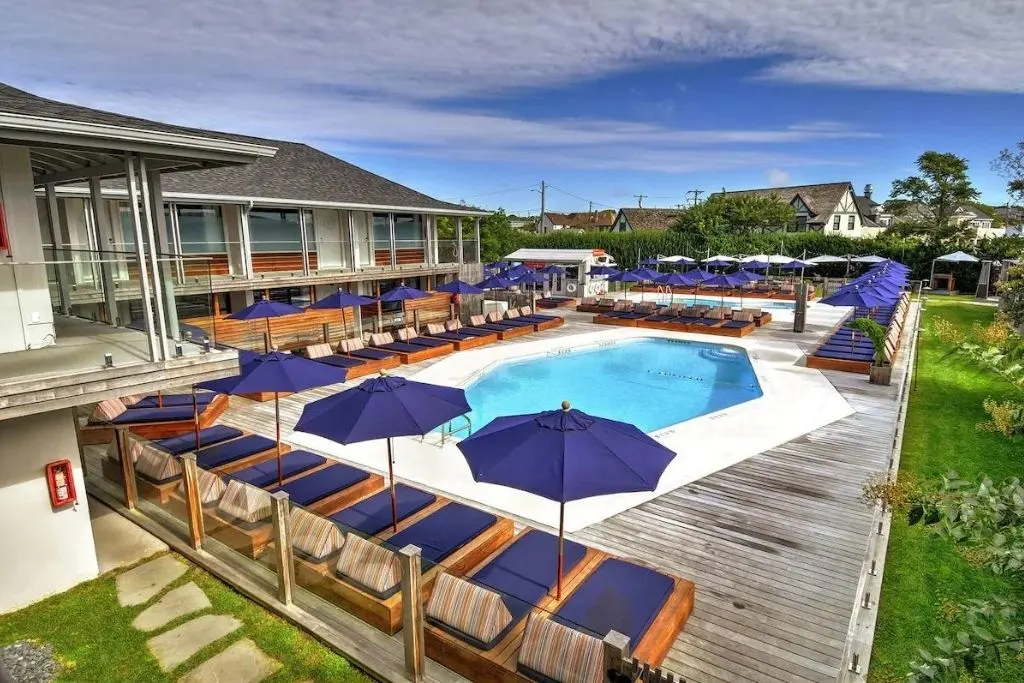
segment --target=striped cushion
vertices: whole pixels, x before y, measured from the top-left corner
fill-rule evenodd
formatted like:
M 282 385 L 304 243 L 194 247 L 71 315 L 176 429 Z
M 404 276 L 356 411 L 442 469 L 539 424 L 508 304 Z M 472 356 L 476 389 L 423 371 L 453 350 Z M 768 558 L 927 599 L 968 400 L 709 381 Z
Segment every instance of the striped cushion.
M 526 627 L 518 658 L 519 664 L 562 683 L 600 683 L 604 680 L 603 663 L 603 642 L 594 637 L 560 624 L 550 619 L 531 615 Z
M 228 484 L 217 509 L 226 515 L 248 523 L 254 523 L 269 518 L 271 514 L 271 497 L 266 491 L 253 487 L 238 480 L 231 479 Z
M 120 399 L 115 398 L 105 400 L 97 404 L 91 415 L 92 419 L 99 421 L 109 421 L 119 416 L 127 410 L 126 406 Z
M 142 451 L 143 442 L 134 438 L 129 436 L 125 433 L 128 440 L 127 448 L 132 457 L 132 462 L 138 462 L 138 458 Z M 115 461 L 120 462 L 121 455 L 117 437 L 108 444 L 106 455 L 111 459 Z
M 139 402 L 144 396 L 140 394 L 135 394 L 121 397 L 121 402 L 127 406 L 131 406 Z
M 390 333 L 376 333 L 370 335 L 370 339 L 371 345 L 377 346 L 389 344 L 395 341 Z
M 331 520 L 294 506 L 290 514 L 290 523 L 293 547 L 314 559 L 321 560 L 341 549 L 344 543 L 344 539 L 338 527 Z
M 499 594 L 446 573 L 440 573 L 437 578 L 434 590 L 426 609 L 426 615 L 476 639 L 485 643 L 489 642 L 511 623 L 512 617 Z
M 410 327 L 405 327 L 396 331 L 395 333 L 399 340 L 404 341 L 408 341 L 418 336 L 418 333 Z
M 325 357 L 333 355 L 335 353 L 329 343 L 320 343 L 307 346 L 306 351 L 307 356 L 312 359 Z
M 211 505 L 219 500 L 223 494 L 226 488 L 222 479 L 217 475 L 211 472 L 197 468 L 197 477 L 199 498 L 202 505 Z M 183 480 L 178 489 L 181 495 L 185 495 Z
M 162 481 L 182 474 L 179 460 L 170 454 L 151 445 L 145 445 L 138 442 L 133 442 L 133 448 L 136 443 L 141 447 L 135 465 L 136 472 L 156 481 Z M 132 453 L 134 457 L 134 447 Z
M 444 323 L 445 329 L 449 331 L 456 331 L 462 327 L 461 321 L 457 319 L 452 319 L 454 320 L 449 320 Z
M 427 323 L 427 330 L 428 334 L 433 335 L 441 334 L 446 331 L 444 325 L 440 323 Z
M 470 321 L 473 326 L 479 326 L 487 323 L 485 316 L 481 315 L 471 315 Z
M 400 568 L 396 554 L 390 550 L 372 543 L 349 532 L 346 537 L 336 568 L 339 573 L 379 593 L 383 593 L 396 586 L 400 581 Z

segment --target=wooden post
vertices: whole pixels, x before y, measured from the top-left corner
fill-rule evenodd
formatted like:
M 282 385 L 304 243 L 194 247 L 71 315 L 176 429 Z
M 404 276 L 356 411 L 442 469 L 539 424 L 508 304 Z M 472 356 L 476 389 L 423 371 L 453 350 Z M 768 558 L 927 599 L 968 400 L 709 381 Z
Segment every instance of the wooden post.
M 130 510 L 136 509 L 137 503 L 137 487 L 134 463 L 131 457 L 126 428 L 121 427 L 115 429 L 115 439 L 117 440 L 122 470 L 125 507 Z
M 189 538 L 192 548 L 197 550 L 201 548 L 205 533 L 202 505 L 199 495 L 197 463 L 195 452 L 191 452 L 181 455 L 182 475 L 186 500 L 186 513 L 188 518 Z
M 624 662 L 628 662 L 630 654 L 629 649 L 630 645 L 628 637 L 612 629 L 603 639 L 604 663 L 604 670 L 606 674 L 606 679 L 609 678 L 609 672 L 616 674 L 620 674 Z M 610 680 L 617 680 L 613 676 Z
M 78 416 L 77 408 L 69 408 L 75 430 L 77 450 L 82 469 L 83 478 L 88 476 L 87 464 L 84 451 L 84 445 L 82 441 L 81 426 Z
M 329 323 L 323 323 L 322 326 L 323 339 L 324 343 L 330 343 Z M 344 322 L 343 324 L 343 337 L 344 335 Z
M 294 587 L 294 563 L 293 550 L 291 540 L 289 495 L 285 492 L 279 491 L 271 494 L 272 504 L 272 517 L 274 540 L 276 552 L 276 565 L 278 581 L 278 598 L 284 605 L 291 605 L 293 601 Z
M 413 316 L 414 330 L 418 333 L 420 329 L 420 313 L 419 309 L 413 310 Z
M 421 549 L 413 545 L 409 545 L 398 551 L 399 562 L 401 567 L 401 585 L 403 620 L 403 635 L 406 671 L 412 681 L 422 681 L 425 669 L 424 622 L 421 581 Z

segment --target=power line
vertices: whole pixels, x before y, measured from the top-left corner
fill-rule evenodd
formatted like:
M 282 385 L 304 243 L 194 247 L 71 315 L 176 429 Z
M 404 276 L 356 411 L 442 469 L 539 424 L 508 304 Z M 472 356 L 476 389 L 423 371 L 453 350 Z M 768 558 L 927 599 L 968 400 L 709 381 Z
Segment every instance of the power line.
M 638 199 L 638 208 L 642 208 L 642 203 L 643 199 L 648 197 L 648 195 L 643 194 L 639 194 L 637 195 L 633 195 L 634 197 Z
M 616 207 L 601 203 L 578 195 L 558 187 L 549 184 L 547 184 L 547 188 L 556 190 L 583 202 L 592 202 L 594 205 L 615 210 Z
M 496 195 L 510 192 L 523 191 L 533 189 L 535 186 L 531 184 L 527 186 L 503 189 L 471 195 L 462 195 L 445 198 L 443 200 L 445 201 L 479 197 Z
M 692 203 L 695 207 L 698 202 L 701 195 L 704 194 L 704 191 L 699 189 L 692 189 L 685 193 L 687 197 L 693 196 L 693 201 Z

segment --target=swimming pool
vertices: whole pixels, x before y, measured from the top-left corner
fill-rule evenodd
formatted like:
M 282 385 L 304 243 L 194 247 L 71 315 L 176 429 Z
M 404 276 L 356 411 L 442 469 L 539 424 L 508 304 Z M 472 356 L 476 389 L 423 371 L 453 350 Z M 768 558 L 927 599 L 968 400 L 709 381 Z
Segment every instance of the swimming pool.
M 569 400 L 574 407 L 592 414 L 632 423 L 645 432 L 650 432 L 762 396 L 762 391 L 745 351 L 733 346 L 652 338 L 641 338 L 589 347 L 560 349 L 538 356 L 502 363 L 485 372 L 465 388 L 472 411 L 468 414 L 474 430 L 501 416 L 530 413 L 557 408 L 563 400 Z
M 758 300 L 755 304 L 753 297 L 749 298 L 744 297 L 744 306 L 752 308 L 758 308 L 766 310 L 793 310 L 795 305 L 793 301 Z M 692 295 L 676 294 L 671 299 L 675 304 L 692 305 L 720 306 L 722 302 L 721 298 L 702 296 L 696 297 L 696 303 Z M 725 306 L 739 308 L 740 301 L 739 297 L 725 297 Z M 670 303 L 670 296 L 663 294 L 657 294 L 653 300 L 660 304 L 666 305 Z

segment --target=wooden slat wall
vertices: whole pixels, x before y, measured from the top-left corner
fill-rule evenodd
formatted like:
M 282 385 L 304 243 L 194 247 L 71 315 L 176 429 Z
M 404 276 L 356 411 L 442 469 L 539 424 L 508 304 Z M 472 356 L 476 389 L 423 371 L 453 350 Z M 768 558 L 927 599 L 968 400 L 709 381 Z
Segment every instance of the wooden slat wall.
M 422 249 L 396 249 L 396 265 L 412 265 L 425 263 L 425 251 Z M 390 266 L 390 251 L 386 249 L 378 249 L 374 251 L 374 263 L 378 266 Z
M 222 276 L 230 274 L 230 268 L 227 254 L 212 254 L 210 255 L 203 255 L 204 259 L 208 258 L 209 260 L 183 260 L 184 270 L 186 277 L 203 277 L 207 275 Z
M 262 253 L 253 253 L 252 258 L 253 272 L 276 272 L 303 271 L 302 253 L 298 252 L 264 252 Z M 309 252 L 309 267 L 314 270 L 319 266 L 316 252 Z

